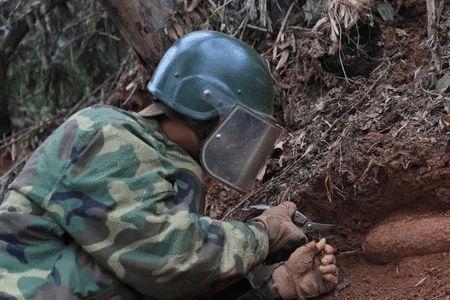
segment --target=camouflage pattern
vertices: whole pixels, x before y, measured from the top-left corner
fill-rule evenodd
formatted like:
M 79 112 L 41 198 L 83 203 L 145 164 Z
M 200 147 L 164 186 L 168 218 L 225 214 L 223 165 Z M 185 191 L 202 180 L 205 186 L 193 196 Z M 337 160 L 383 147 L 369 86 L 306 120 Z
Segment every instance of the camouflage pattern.
M 5 200 L 0 207 L 0 299 L 76 299 L 90 297 L 94 299 L 143 299 L 184 299 L 207 291 L 219 281 L 228 282 L 240 278 L 265 259 L 268 251 L 267 235 L 261 227 L 237 222 L 223 222 L 199 216 L 203 203 L 202 171 L 197 162 L 164 135 L 157 120 L 143 119 L 136 114 L 105 106 L 95 106 L 81 111 L 70 118 L 55 131 L 33 155 L 11 186 Z

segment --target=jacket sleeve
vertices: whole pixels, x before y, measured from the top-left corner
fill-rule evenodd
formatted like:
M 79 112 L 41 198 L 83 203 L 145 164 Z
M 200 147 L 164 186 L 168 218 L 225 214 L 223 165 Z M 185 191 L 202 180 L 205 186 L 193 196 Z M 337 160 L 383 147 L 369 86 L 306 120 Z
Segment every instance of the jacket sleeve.
M 214 282 L 231 280 L 242 277 L 253 267 L 264 260 L 268 251 L 268 239 L 264 229 L 255 224 L 249 225 L 239 222 L 224 222 L 200 216 L 190 210 L 186 202 L 178 202 L 170 162 L 162 155 L 168 146 L 136 133 L 124 126 L 108 124 L 97 132 L 80 151 L 71 151 L 71 161 L 66 170 L 60 175 L 59 183 L 44 206 L 75 240 L 102 265 L 111 271 L 119 278 L 143 294 L 161 298 L 174 298 L 206 292 Z

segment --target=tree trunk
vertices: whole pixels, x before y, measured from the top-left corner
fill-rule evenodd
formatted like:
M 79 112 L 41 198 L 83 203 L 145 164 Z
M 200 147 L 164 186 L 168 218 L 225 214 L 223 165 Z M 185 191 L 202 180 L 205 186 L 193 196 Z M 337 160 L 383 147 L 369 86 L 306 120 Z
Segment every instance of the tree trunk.
M 135 51 L 147 67 L 154 68 L 157 64 L 165 51 L 171 43 L 169 37 L 164 33 L 164 28 L 172 15 L 174 14 L 176 8 L 175 1 L 159 0 L 130 0 L 126 1 L 118 0 L 100 0 L 108 14 L 116 24 L 127 42 Z

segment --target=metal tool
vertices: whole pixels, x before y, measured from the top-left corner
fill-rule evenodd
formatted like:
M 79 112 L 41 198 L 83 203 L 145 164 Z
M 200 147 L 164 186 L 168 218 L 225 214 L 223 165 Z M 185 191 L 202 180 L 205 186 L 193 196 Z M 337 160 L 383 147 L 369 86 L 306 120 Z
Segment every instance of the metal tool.
M 322 238 L 326 238 L 329 239 L 333 237 L 329 232 L 336 226 L 333 224 L 328 224 L 312 222 L 309 218 L 297 210 L 294 214 L 292 220 L 295 224 L 299 225 L 299 226 L 307 236 L 315 240 L 318 240 Z M 243 210 L 248 211 L 262 212 L 272 207 L 268 205 L 253 205 L 248 208 L 244 208 Z

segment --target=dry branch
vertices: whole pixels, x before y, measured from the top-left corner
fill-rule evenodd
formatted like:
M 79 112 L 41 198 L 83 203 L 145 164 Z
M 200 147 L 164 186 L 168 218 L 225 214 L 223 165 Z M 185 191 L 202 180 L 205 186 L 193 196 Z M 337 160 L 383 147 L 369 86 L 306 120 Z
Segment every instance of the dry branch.
M 324 26 L 329 27 L 330 33 L 330 38 L 333 44 L 330 49 L 330 54 L 335 54 L 340 46 L 340 38 L 341 38 L 343 29 L 348 29 L 354 26 L 364 13 L 371 10 L 370 9 L 373 5 L 373 0 L 351 0 L 347 1 L 329 0 L 325 15 L 314 25 L 313 30 L 315 31 Z
M 426 0 L 427 8 L 427 17 L 428 25 L 427 23 L 428 38 L 427 42 L 431 50 L 431 55 L 437 71 L 440 72 L 442 69 L 442 57 L 441 53 L 442 51 L 441 47 L 439 43 L 438 32 L 438 26 L 441 14 L 443 9 L 444 1 L 442 0 Z

